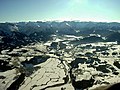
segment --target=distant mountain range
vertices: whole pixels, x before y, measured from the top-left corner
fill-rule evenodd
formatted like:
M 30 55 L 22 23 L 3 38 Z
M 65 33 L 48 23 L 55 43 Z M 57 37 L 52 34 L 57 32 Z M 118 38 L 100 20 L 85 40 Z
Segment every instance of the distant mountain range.
M 54 21 L 50 22 L 44 22 L 38 21 L 36 22 L 27 22 L 9 23 L 0 23 L 0 48 L 2 49 L 13 48 L 17 46 L 25 45 L 32 42 L 44 41 L 44 42 L 48 40 L 52 39 L 51 35 L 70 35 L 85 36 L 85 37 L 90 35 L 91 34 L 98 34 L 107 38 L 107 41 L 118 41 L 120 42 L 119 38 L 120 36 L 120 23 L 114 22 L 110 23 L 96 22 L 86 22 L 68 21 L 58 22 Z M 99 41 L 103 40 L 99 37 L 87 37 L 89 38 L 85 38 L 81 41 L 86 41 L 86 42 L 90 40 L 90 41 L 93 40 Z

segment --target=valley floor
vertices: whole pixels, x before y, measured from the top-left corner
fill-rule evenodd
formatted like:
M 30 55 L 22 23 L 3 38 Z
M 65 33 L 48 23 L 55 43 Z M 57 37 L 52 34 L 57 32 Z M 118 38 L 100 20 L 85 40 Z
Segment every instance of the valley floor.
M 68 36 L 64 36 L 64 38 L 53 38 L 56 40 L 51 41 L 46 42 L 48 43 L 40 43 L 32 44 L 28 46 L 27 45 L 20 48 L 16 48 L 11 51 L 7 50 L 3 50 L 1 51 L 0 60 L 3 60 L 3 63 L 0 64 L 5 68 L 1 68 L 0 77 L 0 90 L 10 90 L 9 88 L 15 87 L 13 88 L 16 90 L 64 90 L 85 89 L 93 90 L 95 88 L 99 86 L 112 84 L 117 83 L 120 81 L 120 45 L 119 45 L 115 42 L 101 42 L 95 43 L 81 44 L 73 45 L 75 44 L 69 42 L 71 39 L 68 40 Z M 78 86 L 77 84 L 83 84 L 83 86 Z M 22 76 L 22 73 L 26 74 Z M 17 79 L 21 79 L 21 83 L 19 80 Z M 10 67 L 12 68 L 7 68 Z M 21 76 L 22 78 L 19 77 Z

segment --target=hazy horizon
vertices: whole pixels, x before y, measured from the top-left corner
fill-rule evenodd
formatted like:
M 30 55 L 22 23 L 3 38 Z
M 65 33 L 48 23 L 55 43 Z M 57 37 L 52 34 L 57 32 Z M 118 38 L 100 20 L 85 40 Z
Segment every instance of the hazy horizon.
M 0 12 L 1 10 L 0 18 L 0 22 L 20 22 L 37 21 L 52 21 L 56 20 L 63 21 L 72 21 L 76 20 L 83 21 L 103 22 L 120 22 L 120 11 L 119 13 L 120 4 L 119 6 L 120 1 L 118 0 L 93 0 L 95 1 L 89 0 L 59 0 L 61 1 L 53 0 L 0 0 Z
M 39 20 L 33 21 L 35 20 L 31 21 L 33 20 L 29 21 L 30 20 L 26 21 L 3 21 L 5 22 L 1 21 L 3 22 L 0 21 L 0 23 L 13 23 L 26 22 L 26 23 L 31 22 L 59 22 L 70 21 L 83 22 L 97 22 L 100 23 L 98 22 L 105 23 L 115 23 L 113 22 L 118 23 L 120 23 L 120 21 L 86 21 L 74 20 Z

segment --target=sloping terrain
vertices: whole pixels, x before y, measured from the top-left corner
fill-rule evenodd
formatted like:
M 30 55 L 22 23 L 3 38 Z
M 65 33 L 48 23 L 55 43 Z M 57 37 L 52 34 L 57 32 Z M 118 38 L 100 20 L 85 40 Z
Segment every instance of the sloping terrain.
M 24 23 L 26 22 L 12 23 L 4 23 L 0 24 L 0 90 L 77 90 L 75 89 L 82 90 L 86 89 L 91 90 L 96 89 L 101 86 L 110 86 L 114 84 L 117 86 L 120 81 L 120 53 L 119 36 L 119 29 L 120 31 L 119 23 L 106 23 L 84 22 L 67 21 L 63 22 L 32 22 Z M 104 33 L 104 30 L 108 32 L 110 33 Z

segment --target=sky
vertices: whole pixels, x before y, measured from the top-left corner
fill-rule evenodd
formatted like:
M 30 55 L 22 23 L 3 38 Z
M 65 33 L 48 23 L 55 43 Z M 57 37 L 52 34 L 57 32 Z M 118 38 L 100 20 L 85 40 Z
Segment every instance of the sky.
M 0 0 L 0 22 L 9 22 L 34 21 L 45 21 L 62 20 L 62 21 L 66 20 L 70 21 L 72 20 L 89 21 L 95 21 L 106 22 L 104 21 L 111 22 L 120 22 L 120 0 Z

